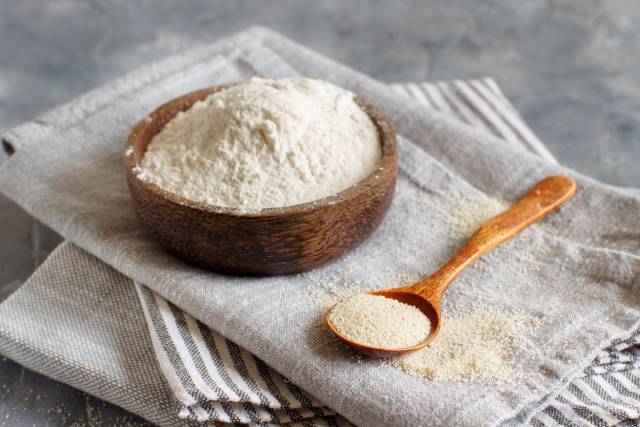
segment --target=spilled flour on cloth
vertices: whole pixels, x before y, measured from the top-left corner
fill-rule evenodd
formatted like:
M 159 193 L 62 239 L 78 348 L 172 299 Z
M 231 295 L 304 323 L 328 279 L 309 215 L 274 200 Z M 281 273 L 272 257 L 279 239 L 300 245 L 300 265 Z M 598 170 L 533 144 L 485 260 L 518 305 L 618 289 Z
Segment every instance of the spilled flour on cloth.
M 436 381 L 464 381 L 488 378 L 509 382 L 519 375 L 512 367 L 512 362 L 515 351 L 526 345 L 525 330 L 540 324 L 540 320 L 524 313 L 513 311 L 502 311 L 487 305 L 475 303 L 469 307 L 461 309 L 449 315 L 445 312 L 441 331 L 435 340 L 426 348 L 394 358 L 387 359 L 387 363 L 410 374 L 424 377 Z
M 462 203 L 459 208 L 452 213 L 450 217 L 450 221 L 451 229 L 457 238 L 468 238 L 487 221 L 496 216 L 502 213 L 511 207 L 509 203 L 503 200 L 494 198 L 490 198 L 483 201 L 469 200 Z

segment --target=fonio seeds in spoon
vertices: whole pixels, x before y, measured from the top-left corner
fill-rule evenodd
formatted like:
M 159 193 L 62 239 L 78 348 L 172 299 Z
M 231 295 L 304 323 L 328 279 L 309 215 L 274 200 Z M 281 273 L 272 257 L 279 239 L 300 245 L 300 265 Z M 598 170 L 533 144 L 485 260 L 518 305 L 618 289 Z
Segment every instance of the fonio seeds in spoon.
M 337 331 L 344 336 L 355 342 L 370 346 L 393 349 L 401 349 L 420 343 L 429 335 L 431 325 L 427 317 L 417 308 L 386 297 L 368 294 L 360 294 L 345 300 L 336 305 L 331 311 L 329 319 Z

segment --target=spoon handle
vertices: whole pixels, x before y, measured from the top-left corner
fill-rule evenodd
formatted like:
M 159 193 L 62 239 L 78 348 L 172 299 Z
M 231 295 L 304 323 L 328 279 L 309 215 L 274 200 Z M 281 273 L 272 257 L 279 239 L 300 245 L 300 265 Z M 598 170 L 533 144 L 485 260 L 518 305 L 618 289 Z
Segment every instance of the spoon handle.
M 577 184 L 571 178 L 564 176 L 551 176 L 538 183 L 528 194 L 510 209 L 488 221 L 479 229 L 474 234 L 463 248 L 440 269 L 436 273 L 417 285 L 430 293 L 441 296 L 453 280 L 467 267 L 483 255 L 500 244 L 510 239 L 531 224 L 543 219 L 575 194 Z

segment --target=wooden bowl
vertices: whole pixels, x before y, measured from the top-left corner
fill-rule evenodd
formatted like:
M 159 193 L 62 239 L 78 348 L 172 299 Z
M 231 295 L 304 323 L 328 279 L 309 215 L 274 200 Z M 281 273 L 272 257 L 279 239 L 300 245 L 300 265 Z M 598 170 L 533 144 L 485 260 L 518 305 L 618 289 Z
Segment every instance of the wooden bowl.
M 138 176 L 145 151 L 152 139 L 178 112 L 187 110 L 196 102 L 232 85 L 225 85 L 200 90 L 177 98 L 161 106 L 134 127 L 126 142 L 124 159 L 128 184 L 135 211 L 148 230 L 169 252 L 189 262 L 219 272 L 244 275 L 270 275 L 302 272 L 335 260 L 361 243 L 376 230 L 390 207 L 395 187 L 397 168 L 397 153 L 395 128 L 388 118 L 377 108 L 359 97 L 357 102 L 376 124 L 382 147 L 381 167 L 360 183 L 331 197 L 293 206 L 265 209 L 258 212 L 244 213 L 234 208 L 210 206 L 183 198 L 149 182 L 142 181 Z

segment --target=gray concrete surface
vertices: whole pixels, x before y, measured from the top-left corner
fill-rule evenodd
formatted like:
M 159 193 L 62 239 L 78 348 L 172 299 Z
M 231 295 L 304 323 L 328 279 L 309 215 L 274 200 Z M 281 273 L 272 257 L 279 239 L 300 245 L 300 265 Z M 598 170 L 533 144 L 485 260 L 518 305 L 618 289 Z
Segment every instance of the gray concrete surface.
M 316 1 L 278 0 L 258 1 L 82 0 L 0 0 L 0 129 L 7 129 L 137 66 L 255 24 L 265 25 L 384 81 L 427 80 L 490 75 L 496 78 L 510 99 L 561 162 L 611 184 L 640 187 L 640 11 L 640 3 L 635 0 L 476 0 Z M 113 407 L 20 367 L 9 361 L 0 362 L 0 425 L 138 425 L 141 421 Z M 33 221 L 11 202 L 0 197 L 0 296 L 6 296 L 22 283 L 60 239 Z

